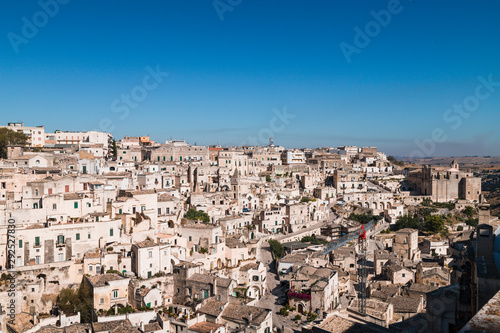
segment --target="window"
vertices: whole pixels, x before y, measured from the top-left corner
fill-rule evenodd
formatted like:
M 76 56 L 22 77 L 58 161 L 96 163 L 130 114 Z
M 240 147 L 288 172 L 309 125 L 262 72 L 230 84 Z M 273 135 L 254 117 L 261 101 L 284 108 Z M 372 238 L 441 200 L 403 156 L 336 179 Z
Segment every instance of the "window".
M 74 204 L 74 208 L 77 209 L 78 207 L 78 202 L 75 201 Z
M 53 204 L 52 207 L 53 210 L 56 210 L 57 208 L 57 204 Z
M 77 233 L 76 236 L 76 240 L 80 240 L 80 233 Z
M 113 236 L 113 232 L 114 232 L 113 228 L 111 228 L 109 233 L 110 235 L 111 238 Z
M 35 237 L 35 246 L 40 246 L 40 237 Z
M 93 266 L 91 265 L 88 266 L 88 271 L 91 272 L 93 271 Z
M 104 304 L 104 298 L 100 298 L 100 304 Z
M 191 243 L 192 240 L 192 236 L 189 236 L 189 240 Z
M 96 274 L 100 274 L 101 273 L 101 269 L 100 265 L 96 265 L 95 268 L 95 270 Z
M 403 279 L 405 276 L 404 272 L 402 275 Z
M 152 251 L 148 251 L 148 258 L 152 258 L 153 254 L 152 256 Z
M 152 272 L 150 271 L 148 271 L 147 274 L 148 279 L 152 277 Z
M 259 281 L 259 276 L 254 276 L 252 277 L 253 281 Z
M 57 244 L 60 245 L 65 243 L 64 239 L 64 235 L 58 235 L 57 238 Z
M 38 189 L 35 189 L 35 196 L 38 196 L 39 192 Z
M 119 214 L 122 214 L 123 213 L 121 207 L 119 210 Z
M 119 297 L 119 290 L 115 289 L 114 291 L 113 289 L 112 295 L 113 293 L 113 298 L 115 299 Z
M 19 240 L 19 248 L 22 248 L 23 246 L 22 240 Z
M 88 239 L 91 239 L 91 234 L 89 232 L 88 236 Z
M 65 192 L 69 192 L 69 185 L 66 185 L 65 188 Z
M 58 261 L 60 262 L 64 261 L 64 253 L 58 253 Z
M 1 188 L 4 189 L 6 189 L 6 182 L 2 182 L 1 184 Z
M 40 256 L 36 256 L 35 259 L 35 264 L 37 265 L 41 263 L 41 257 Z

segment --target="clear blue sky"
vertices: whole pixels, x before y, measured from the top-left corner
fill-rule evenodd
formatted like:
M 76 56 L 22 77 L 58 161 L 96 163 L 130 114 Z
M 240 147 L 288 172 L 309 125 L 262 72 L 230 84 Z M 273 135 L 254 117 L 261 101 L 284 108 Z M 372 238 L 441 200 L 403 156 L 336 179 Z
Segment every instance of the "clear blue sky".
M 373 145 L 390 154 L 405 156 L 419 147 L 414 141 L 430 140 L 435 128 L 441 128 L 446 140 L 426 146 L 432 155 L 500 155 L 500 86 L 489 87 L 493 90 L 467 118 L 447 122 L 442 118 L 447 109 L 475 94 L 479 75 L 500 82 L 500 1 L 443 1 L 403 0 L 387 25 L 372 33 L 369 44 L 352 54 L 348 63 L 339 45 L 343 42 L 355 46 L 355 27 L 365 30 L 367 23 L 374 20 L 370 12 L 388 9 L 388 1 L 365 1 L 219 0 L 237 5 L 222 14 L 221 20 L 211 0 L 111 1 L 73 0 L 61 5 L 54 17 L 38 13 L 43 10 L 38 1 L 3 0 L 0 5 L 0 122 L 24 121 L 26 125 L 45 125 L 47 130 L 99 130 L 103 120 L 117 138 L 148 134 L 158 142 L 173 138 L 185 139 L 192 143 L 236 145 L 249 142 L 249 137 L 268 137 L 271 131 L 276 143 L 289 147 L 307 147 L 353 145 Z M 149 66 L 168 73 L 157 86 L 125 116 L 112 111 L 125 105 L 119 100 L 121 95 L 140 91 Z M 273 108 L 295 115 L 285 126 L 273 121 Z M 36 35 L 24 26 L 23 16 L 30 24 L 37 20 L 40 26 Z

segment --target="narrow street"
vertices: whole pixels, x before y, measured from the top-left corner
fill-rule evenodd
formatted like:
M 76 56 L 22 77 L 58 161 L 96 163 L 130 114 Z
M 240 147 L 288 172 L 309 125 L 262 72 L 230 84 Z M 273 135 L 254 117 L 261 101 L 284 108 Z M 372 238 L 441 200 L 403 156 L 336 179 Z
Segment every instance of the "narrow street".
M 269 246 L 268 247 L 266 241 L 258 250 L 258 257 L 267 267 L 267 272 L 266 279 L 268 292 L 258 301 L 257 306 L 269 309 L 271 309 L 273 314 L 273 326 L 279 328 L 284 328 L 284 333 L 291 333 L 300 331 L 300 325 L 297 325 L 291 318 L 291 314 L 287 317 L 279 316 L 279 311 L 282 306 L 277 304 L 278 297 L 284 294 L 284 289 L 280 287 L 280 282 L 277 278 L 276 270 L 272 262 L 272 257 Z

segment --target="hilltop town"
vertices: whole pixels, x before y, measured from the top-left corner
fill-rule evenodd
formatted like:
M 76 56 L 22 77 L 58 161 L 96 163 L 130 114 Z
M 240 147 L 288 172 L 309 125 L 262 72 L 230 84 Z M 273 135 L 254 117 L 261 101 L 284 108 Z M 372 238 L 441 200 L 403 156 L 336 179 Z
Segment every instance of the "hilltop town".
M 372 147 L 341 146 L 310 149 L 286 149 L 270 140 L 269 145 L 233 147 L 191 145 L 184 140 L 152 141 L 149 136 L 114 138 L 111 134 L 97 131 L 79 132 L 64 131 L 46 132 L 44 126 L 26 126 L 22 122 L 0 126 L 1 141 L 0 182 L 0 329 L 9 333 L 56 332 L 128 333 L 335 332 L 500 332 L 500 256 L 499 220 L 482 191 L 482 176 L 453 160 L 449 165 L 407 164 Z M 498 189 L 498 182 L 489 184 L 488 192 Z

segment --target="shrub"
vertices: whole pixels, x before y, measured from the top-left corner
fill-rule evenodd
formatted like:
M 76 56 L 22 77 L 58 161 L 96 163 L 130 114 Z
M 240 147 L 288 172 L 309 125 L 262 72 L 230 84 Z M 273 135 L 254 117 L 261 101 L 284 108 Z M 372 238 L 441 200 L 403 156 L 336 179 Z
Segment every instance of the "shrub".
M 197 211 L 194 209 L 189 209 L 184 216 L 186 218 L 190 220 L 199 220 L 205 222 L 210 222 L 210 218 L 208 214 L 202 211 Z
M 313 321 L 319 316 L 316 313 L 310 312 L 307 316 L 307 321 Z
M 280 309 L 280 315 L 287 317 L 289 315 L 289 311 L 284 307 Z
M 268 241 L 271 250 L 274 255 L 275 258 L 281 258 L 284 254 L 285 251 L 283 246 L 280 242 L 271 239 L 271 240 Z
M 296 321 L 298 321 L 302 320 L 302 316 L 298 314 L 294 317 L 295 322 Z

